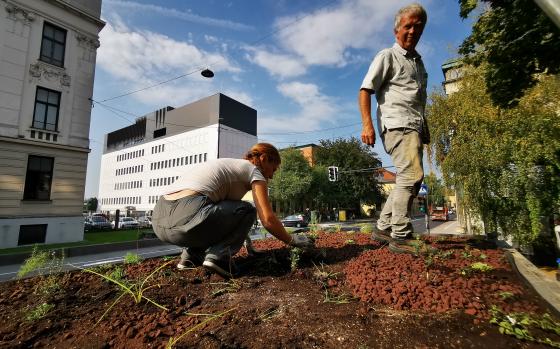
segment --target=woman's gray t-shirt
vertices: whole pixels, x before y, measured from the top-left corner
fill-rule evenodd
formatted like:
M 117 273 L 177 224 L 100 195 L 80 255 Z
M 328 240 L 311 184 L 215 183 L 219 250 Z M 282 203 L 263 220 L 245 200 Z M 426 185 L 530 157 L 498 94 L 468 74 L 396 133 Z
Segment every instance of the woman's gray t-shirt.
M 221 158 L 196 165 L 186 170 L 170 188 L 168 194 L 187 189 L 193 190 L 201 194 L 205 195 L 214 202 L 218 202 L 224 200 L 240 200 L 251 188 L 252 181 L 267 181 L 258 168 L 247 160 L 227 158 Z

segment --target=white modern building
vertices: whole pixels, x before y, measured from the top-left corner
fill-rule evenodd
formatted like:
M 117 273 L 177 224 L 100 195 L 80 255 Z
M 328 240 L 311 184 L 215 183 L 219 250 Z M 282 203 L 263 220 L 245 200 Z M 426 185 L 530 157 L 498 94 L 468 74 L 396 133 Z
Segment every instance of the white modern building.
M 151 212 L 158 199 L 180 175 L 196 164 L 219 158 L 241 158 L 249 148 L 257 142 L 257 111 L 221 93 L 218 93 L 179 108 L 166 107 L 139 118 L 134 124 L 110 133 L 105 136 L 101 167 L 98 198 L 99 208 L 102 212 L 113 214 L 118 210 L 122 213 L 140 215 Z
M 101 0 L 0 0 L 0 248 L 39 243 L 52 243 L 78 241 L 83 239 L 83 221 L 82 212 L 89 144 L 91 105 L 88 99 L 92 97 L 96 54 L 99 45 L 98 34 L 105 24 L 100 18 Z

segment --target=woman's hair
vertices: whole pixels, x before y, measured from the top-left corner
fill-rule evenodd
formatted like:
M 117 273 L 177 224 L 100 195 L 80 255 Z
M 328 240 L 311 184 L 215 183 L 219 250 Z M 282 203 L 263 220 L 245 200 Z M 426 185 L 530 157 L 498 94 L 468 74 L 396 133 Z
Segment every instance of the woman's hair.
M 272 145 L 268 143 L 258 143 L 253 145 L 249 151 L 245 155 L 244 159 L 248 160 L 256 166 L 260 165 L 260 160 L 259 156 L 265 154 L 268 161 L 277 164 L 281 164 L 281 158 L 279 153 L 277 149 Z

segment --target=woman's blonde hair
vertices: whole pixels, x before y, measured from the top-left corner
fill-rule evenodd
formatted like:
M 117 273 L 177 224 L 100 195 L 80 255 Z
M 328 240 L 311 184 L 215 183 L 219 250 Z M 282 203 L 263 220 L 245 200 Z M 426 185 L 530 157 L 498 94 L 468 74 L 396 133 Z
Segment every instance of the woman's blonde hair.
M 251 148 L 246 154 L 244 158 L 252 163 L 256 166 L 260 165 L 260 155 L 265 155 L 268 161 L 279 165 L 281 162 L 281 158 L 279 153 L 277 149 L 272 145 L 268 143 L 257 143 L 251 147 Z

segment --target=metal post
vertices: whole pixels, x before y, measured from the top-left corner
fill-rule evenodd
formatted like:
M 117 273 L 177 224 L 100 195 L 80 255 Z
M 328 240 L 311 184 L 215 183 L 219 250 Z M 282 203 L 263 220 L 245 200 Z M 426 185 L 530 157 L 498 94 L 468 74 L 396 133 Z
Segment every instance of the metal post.
M 560 28 L 560 3 L 556 0 L 534 0 L 535 2 L 543 11 L 556 25 L 556 26 Z

